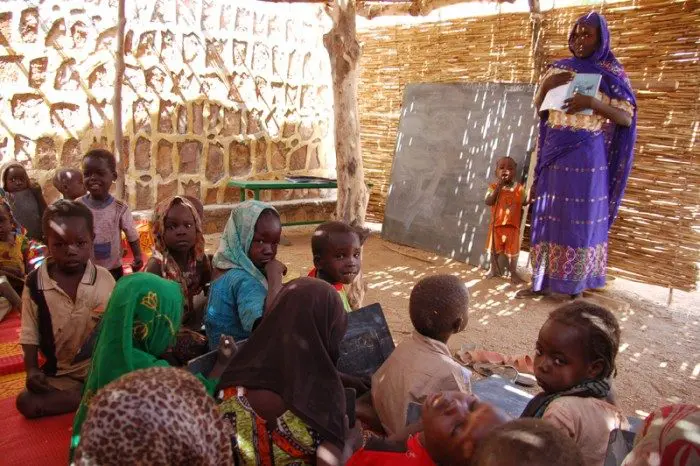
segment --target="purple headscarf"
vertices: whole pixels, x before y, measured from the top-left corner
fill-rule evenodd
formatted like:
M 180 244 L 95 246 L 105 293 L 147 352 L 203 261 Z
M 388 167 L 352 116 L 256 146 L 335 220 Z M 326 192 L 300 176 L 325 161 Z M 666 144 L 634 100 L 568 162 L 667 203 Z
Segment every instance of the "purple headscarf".
M 630 127 L 624 127 L 614 124 L 609 124 L 604 127 L 610 180 L 609 181 L 609 216 L 608 225 L 611 226 L 617 214 L 632 166 L 636 136 L 636 124 L 637 120 L 636 105 L 636 99 L 629 80 L 622 66 L 610 49 L 610 35 L 607 23 L 603 16 L 595 12 L 590 12 L 580 17 L 573 26 L 569 36 L 569 48 L 573 54 L 573 44 L 575 27 L 579 24 L 597 27 L 599 32 L 599 41 L 597 49 L 589 58 L 579 58 L 574 56 L 557 61 L 551 66 L 572 71 L 578 73 L 594 73 L 603 75 L 599 90 L 612 99 L 628 101 L 635 109 Z M 543 141 L 545 120 L 540 121 L 540 136 Z

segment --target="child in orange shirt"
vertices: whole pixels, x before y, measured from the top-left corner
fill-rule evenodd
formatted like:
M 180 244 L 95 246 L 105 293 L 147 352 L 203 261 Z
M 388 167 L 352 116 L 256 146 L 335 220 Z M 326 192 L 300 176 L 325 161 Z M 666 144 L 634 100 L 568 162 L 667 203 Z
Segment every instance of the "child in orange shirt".
M 491 253 L 491 264 L 489 278 L 502 275 L 498 261 L 498 255 L 503 254 L 508 258 L 512 284 L 524 283 L 524 281 L 517 273 L 517 263 L 520 246 L 520 230 L 522 214 L 522 206 L 527 203 L 524 186 L 514 181 L 517 166 L 515 160 L 509 157 L 502 157 L 497 161 L 496 170 L 497 182 L 489 185 L 484 204 L 491 207 L 491 219 L 487 241 L 486 251 Z

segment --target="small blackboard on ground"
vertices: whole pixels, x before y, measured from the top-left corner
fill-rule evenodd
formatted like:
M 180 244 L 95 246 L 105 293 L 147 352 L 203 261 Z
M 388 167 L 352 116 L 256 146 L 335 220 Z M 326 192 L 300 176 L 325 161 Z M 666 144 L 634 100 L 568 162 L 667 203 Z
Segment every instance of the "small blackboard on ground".
M 348 326 L 345 336 L 340 345 L 340 357 L 338 363 L 339 371 L 359 377 L 367 377 L 372 375 L 388 357 L 395 347 L 386 321 L 381 306 L 376 303 L 348 314 Z M 189 361 L 187 367 L 188 371 L 194 374 L 199 373 L 206 376 L 210 373 L 217 359 L 217 349 Z M 246 340 L 235 343 L 239 350 Z
M 493 375 L 489 377 L 472 383 L 472 390 L 473 394 L 477 395 L 481 401 L 489 403 L 501 409 L 514 418 L 520 417 L 526 406 L 533 396 L 507 380 L 496 375 Z
M 360 377 L 367 377 L 372 375 L 383 363 L 389 356 L 395 347 L 386 321 L 381 306 L 377 302 L 348 314 L 348 328 L 340 348 L 340 357 L 337 365 L 340 372 Z

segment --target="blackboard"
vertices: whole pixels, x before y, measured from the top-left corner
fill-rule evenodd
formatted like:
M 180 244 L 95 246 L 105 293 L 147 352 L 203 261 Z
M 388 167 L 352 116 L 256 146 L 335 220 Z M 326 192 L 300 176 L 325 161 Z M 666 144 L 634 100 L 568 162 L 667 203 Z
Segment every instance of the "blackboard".
M 489 377 L 472 383 L 472 391 L 481 401 L 486 402 L 498 407 L 511 416 L 516 418 L 520 416 L 533 396 L 516 385 L 503 378 L 493 375 Z
M 348 328 L 340 346 L 340 355 L 337 365 L 339 371 L 352 375 L 363 377 L 371 376 L 383 363 L 390 355 L 394 348 L 394 343 L 380 305 L 376 303 L 357 310 L 348 314 Z
M 489 182 L 494 182 L 496 159 L 508 155 L 517 161 L 519 174 L 527 173 L 526 159 L 536 142 L 536 117 L 533 105 L 534 85 L 489 83 L 449 84 L 424 83 L 406 85 L 382 233 L 384 239 L 430 251 L 475 265 L 483 265 L 486 260 L 484 251 L 491 211 L 483 202 Z

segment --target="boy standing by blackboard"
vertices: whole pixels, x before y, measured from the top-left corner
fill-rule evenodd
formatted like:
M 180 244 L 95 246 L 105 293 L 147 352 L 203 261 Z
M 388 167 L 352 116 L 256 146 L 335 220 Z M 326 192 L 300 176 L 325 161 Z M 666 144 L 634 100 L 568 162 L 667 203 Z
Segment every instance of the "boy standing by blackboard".
M 501 157 L 496 163 L 496 182 L 490 184 L 485 198 L 485 204 L 491 207 L 491 219 L 486 247 L 486 251 L 491 253 L 491 264 L 489 278 L 501 276 L 502 272 L 498 263 L 498 255 L 503 254 L 508 258 L 511 281 L 514 285 L 525 282 L 517 273 L 517 263 L 520 246 L 520 229 L 522 214 L 522 206 L 528 202 L 523 185 L 514 181 L 517 165 L 514 159 L 510 157 Z

